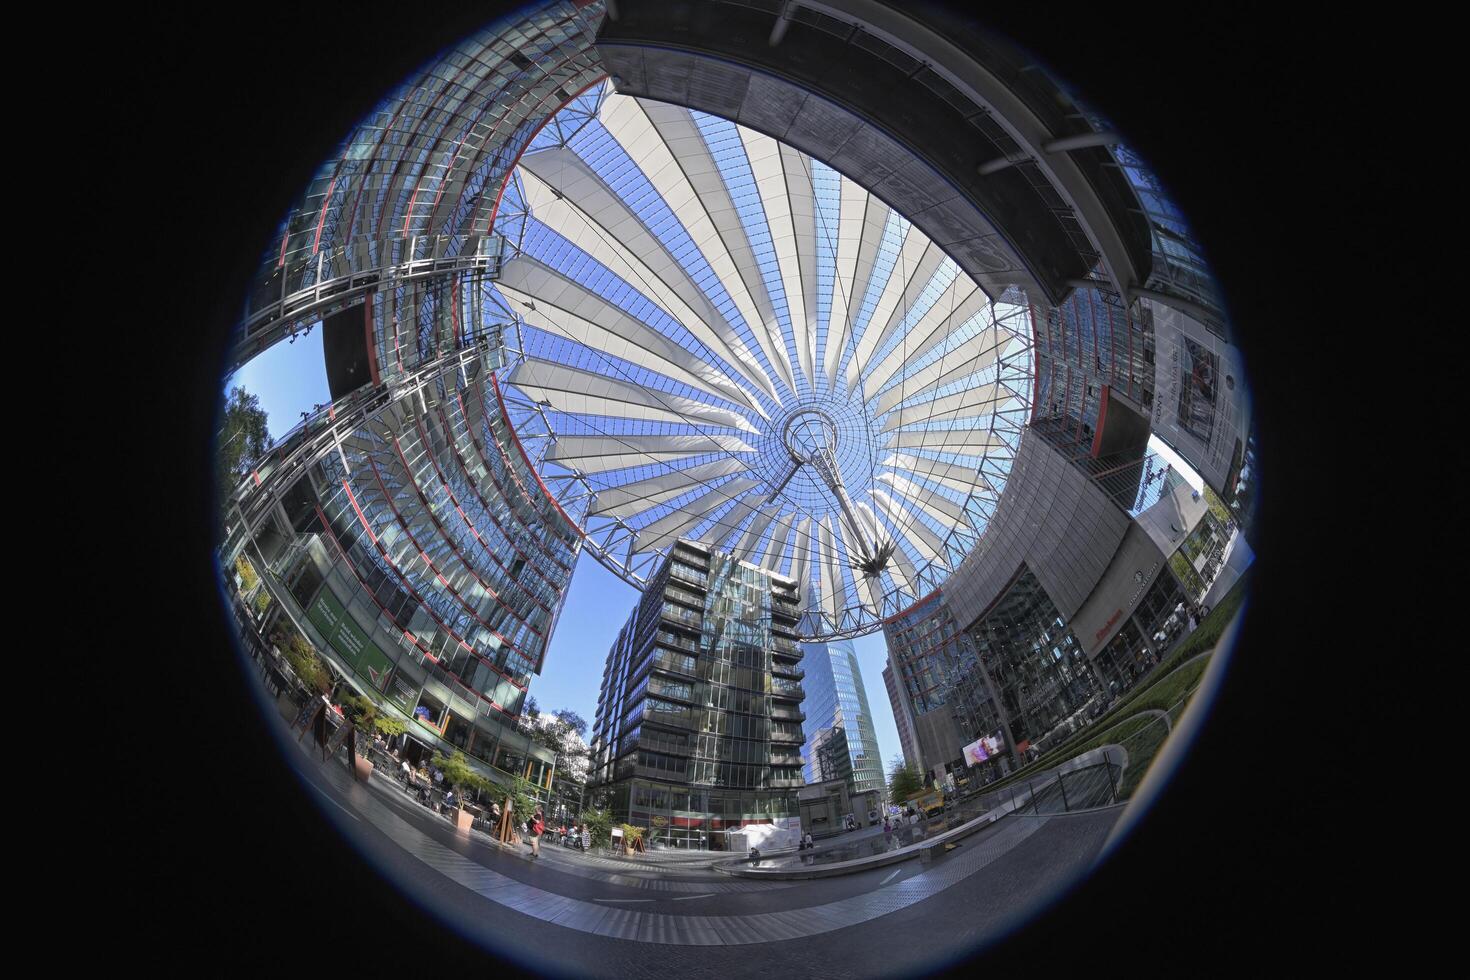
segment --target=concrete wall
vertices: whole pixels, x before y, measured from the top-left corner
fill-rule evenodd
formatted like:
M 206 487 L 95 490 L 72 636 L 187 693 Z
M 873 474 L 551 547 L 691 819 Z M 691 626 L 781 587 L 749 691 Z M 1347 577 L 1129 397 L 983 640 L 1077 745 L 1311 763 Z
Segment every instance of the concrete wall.
M 943 600 L 962 629 L 971 626 L 1003 592 L 1023 563 L 1031 569 L 1066 620 L 1082 606 L 1111 562 L 1131 522 L 1125 513 L 1112 504 L 1105 493 L 1057 450 L 1029 430 L 1023 434 L 1005 492 L 988 528 L 974 551 L 951 576 L 943 589 Z
M 1192 465 L 1211 488 L 1228 499 L 1237 442 L 1243 447 L 1249 430 L 1250 408 L 1243 360 L 1239 350 L 1196 320 L 1176 310 L 1145 300 L 1153 314 L 1156 375 L 1151 429 Z M 1196 362 L 1214 366 L 1208 386 L 1195 379 Z M 1213 394 L 1213 401 L 1205 395 L 1206 388 Z
M 1131 523 L 1113 559 L 1092 594 L 1077 610 L 1069 624 L 1086 654 L 1091 658 L 1101 651 L 1127 620 L 1152 584 L 1165 569 L 1165 555 L 1145 531 L 1136 524 Z
M 918 715 L 915 720 L 916 733 L 926 784 L 937 776 L 943 778 L 945 763 L 960 757 L 962 748 L 966 741 L 955 724 L 950 708 L 947 704 L 932 711 Z

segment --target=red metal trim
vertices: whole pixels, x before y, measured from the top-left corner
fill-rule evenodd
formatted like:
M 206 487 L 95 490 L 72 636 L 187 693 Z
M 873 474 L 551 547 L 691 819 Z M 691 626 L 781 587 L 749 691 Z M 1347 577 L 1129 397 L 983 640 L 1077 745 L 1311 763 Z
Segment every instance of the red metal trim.
M 503 609 L 537 636 L 542 637 L 542 632 L 530 624 L 528 620 L 502 599 L 498 591 L 490 586 L 490 584 L 479 575 L 477 570 L 457 546 L 453 537 L 440 521 L 430 508 L 426 507 L 425 512 L 434 525 L 444 536 L 455 556 L 470 573 L 475 582 L 479 584 Z M 404 466 L 404 470 L 412 484 L 413 489 L 420 497 L 424 497 L 422 489 L 419 485 L 402 451 L 396 435 L 393 440 L 395 450 Z M 481 540 L 482 546 L 484 543 L 466 517 L 466 523 L 477 540 Z M 402 521 L 402 516 L 392 501 L 389 494 L 389 504 Z M 446 580 L 446 587 L 458 598 L 459 594 L 456 590 L 449 586 Z M 547 608 L 532 597 L 532 601 L 544 609 Z M 455 501 L 455 509 L 460 512 L 461 516 L 465 516 Z M 497 560 L 496 564 L 504 571 L 508 572 Z M 413 535 L 409 532 L 409 538 L 418 544 Z M 376 464 L 369 459 L 371 464 L 376 472 Z M 491 628 L 493 633 L 499 636 L 498 632 Z M 479 618 L 471 609 L 471 614 Z M 381 476 L 378 483 L 383 484 Z M 434 567 L 431 561 L 429 566 Z M 387 490 L 384 485 L 385 495 Z M 428 561 L 426 555 L 424 560 Z M 451 493 L 451 500 L 454 500 Z M 465 601 L 461 597 L 461 602 Z M 484 624 L 489 628 L 489 624 Z M 435 468 L 437 473 L 437 465 Z M 488 554 L 488 546 L 486 548 Z
M 346 480 L 344 478 L 343 485 L 362 525 L 373 541 L 374 545 L 387 561 L 402 585 L 415 599 L 430 617 L 443 628 L 448 635 L 453 637 L 458 642 L 483 662 L 493 671 L 508 681 L 519 690 L 526 691 L 528 686 L 517 683 L 515 679 L 505 674 L 464 642 L 457 632 L 441 619 L 437 615 L 424 599 L 422 595 L 408 581 L 396 562 L 391 558 L 373 533 L 360 508 Z M 377 602 L 375 594 L 367 587 L 367 583 L 358 576 L 355 567 L 349 558 L 345 563 L 353 568 L 354 574 L 363 586 L 373 597 L 374 601 L 386 615 L 387 609 Z M 512 650 L 518 653 L 524 653 L 517 646 L 507 643 L 506 645 Z M 397 623 L 397 619 L 389 615 L 390 619 Z M 466 688 L 473 691 L 474 688 L 467 684 Z
M 439 412 L 450 435 L 447 447 L 461 467 L 471 491 L 485 509 L 487 515 L 514 552 L 527 561 L 527 566 L 552 589 L 558 589 L 557 585 L 549 580 L 517 546 L 511 534 L 500 524 L 488 502 L 479 494 L 463 458 L 454 443 L 453 431 L 441 407 Z M 509 576 L 509 570 L 492 551 L 464 512 L 458 498 L 453 492 L 445 475 L 439 467 L 433 453 L 429 452 L 430 461 L 455 506 L 492 558 Z M 430 444 L 421 422 L 416 419 L 415 426 L 426 447 Z M 533 594 L 532 598 L 541 608 L 550 613 L 552 609 Z
M 382 604 L 378 602 L 375 595 L 358 573 L 356 567 L 347 555 L 320 506 L 318 504 L 316 511 L 330 540 L 340 556 L 344 565 L 348 568 L 368 596 L 387 618 L 396 625 L 407 639 L 428 658 L 480 699 L 502 714 L 515 720 L 519 716 L 508 711 L 491 698 L 478 691 L 457 674 L 442 667 L 438 658 L 412 633 L 404 629 Z M 432 610 L 425 606 L 425 611 L 451 635 L 452 631 L 435 616 Z M 512 684 L 522 690 L 527 688 L 520 688 L 512 679 Z
M 922 598 L 917 600 L 908 607 L 903 610 L 884 619 L 880 620 L 880 625 L 886 625 L 891 622 L 909 614 L 919 606 L 939 596 L 943 588 L 939 588 L 932 591 Z
M 492 372 L 490 378 L 502 416 L 505 420 L 507 429 L 514 444 L 543 494 L 561 516 L 584 540 L 587 536 L 585 531 L 566 513 L 546 486 L 530 460 L 519 439 L 505 406 L 502 393 L 496 377 Z M 515 478 L 513 470 L 510 475 Z
M 486 225 L 487 234 L 493 233 L 493 229 L 503 195 L 506 187 L 521 158 L 539 133 L 549 122 L 554 115 L 572 101 L 579 97 L 592 87 L 606 80 L 606 74 L 599 76 L 559 105 L 547 115 L 526 140 L 507 168 Z M 563 66 L 573 59 L 569 58 L 559 63 L 557 67 Z M 537 104 L 545 100 L 544 96 Z
M 1102 385 L 1101 390 L 1098 417 L 1090 452 L 1090 457 L 1095 458 L 1099 457 L 1107 411 L 1110 389 L 1110 385 Z
M 414 534 L 408 530 L 408 523 L 394 503 L 391 495 L 374 461 L 368 456 L 369 464 L 373 471 L 386 502 L 403 528 L 409 540 L 419 552 L 419 556 L 442 584 L 447 592 L 454 597 L 472 618 L 491 633 L 507 647 L 519 653 L 524 653 L 519 645 L 511 642 L 477 614 L 472 607 L 450 584 L 429 556 Z M 379 549 L 394 567 L 401 567 L 387 553 L 385 549 Z M 460 558 L 476 581 L 481 581 L 470 566 Z M 531 630 L 539 636 L 539 631 Z M 473 652 L 473 647 L 465 646 Z
M 488 451 L 481 444 L 470 425 L 470 417 L 464 405 L 461 393 L 456 390 L 456 400 L 465 419 L 467 434 L 476 451 L 484 462 L 488 473 L 497 490 L 508 502 L 511 498 L 511 494 L 496 475 L 495 466 L 491 461 Z M 534 500 L 531 495 L 520 482 L 511 462 L 503 447 L 496 440 L 495 444 L 502 467 L 513 482 L 521 498 L 533 511 L 535 508 Z M 564 564 L 543 548 L 541 552 L 542 556 L 562 570 L 570 573 L 572 569 L 571 565 Z M 518 554 L 530 561 L 531 557 L 517 547 L 513 545 Z M 447 415 L 443 411 L 441 405 L 441 414 L 445 416 L 446 425 L 449 425 Z M 506 427 L 515 435 L 507 420 Z M 512 537 L 507 531 L 507 538 L 513 541 Z M 497 521 L 497 527 L 505 528 Z M 546 579 L 549 584 L 555 584 Z
M 366 344 L 368 354 L 371 380 L 373 385 L 378 386 L 381 382 L 379 369 L 377 361 L 377 353 L 372 334 L 373 320 L 373 301 L 374 293 L 370 292 L 365 296 L 364 309 L 364 325 Z

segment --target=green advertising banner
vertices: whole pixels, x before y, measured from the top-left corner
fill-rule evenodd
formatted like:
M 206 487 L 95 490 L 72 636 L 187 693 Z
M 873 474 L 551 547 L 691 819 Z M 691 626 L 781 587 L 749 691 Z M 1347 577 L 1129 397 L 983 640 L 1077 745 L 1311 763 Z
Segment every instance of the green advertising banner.
M 376 689 L 382 690 L 392 663 L 384 652 L 369 641 L 367 635 L 348 614 L 344 605 L 329 589 L 323 587 L 307 612 L 309 618 L 322 634 L 328 644 L 344 662 Z

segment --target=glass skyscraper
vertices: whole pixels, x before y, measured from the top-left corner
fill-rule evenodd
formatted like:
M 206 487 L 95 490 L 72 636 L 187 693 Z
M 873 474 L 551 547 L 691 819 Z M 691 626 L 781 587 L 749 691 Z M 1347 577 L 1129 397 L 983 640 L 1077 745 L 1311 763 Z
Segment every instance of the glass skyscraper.
M 873 790 L 884 791 L 885 779 L 881 755 L 873 728 L 872 717 L 853 643 L 844 640 L 803 644 L 806 699 L 803 705 L 806 717 L 803 727 L 805 742 L 802 748 L 803 774 L 808 784 L 844 779 L 851 794 Z
M 679 539 L 620 633 L 607 658 L 593 731 L 591 785 L 605 789 L 614 819 L 647 829 L 650 841 L 681 848 L 726 849 L 728 831 L 746 830 L 764 837 L 773 831 L 794 841 L 797 826 L 796 789 L 801 786 L 802 650 L 796 641 L 797 591 L 793 581 L 697 543 Z

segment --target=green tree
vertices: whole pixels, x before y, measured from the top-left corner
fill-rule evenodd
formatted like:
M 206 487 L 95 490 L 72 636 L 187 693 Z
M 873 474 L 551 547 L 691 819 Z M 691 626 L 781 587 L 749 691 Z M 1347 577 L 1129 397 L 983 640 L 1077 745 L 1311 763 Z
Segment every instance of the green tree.
M 512 799 L 515 816 L 518 826 L 522 824 L 532 816 L 537 805 L 530 782 L 522 777 L 517 776 L 511 788 L 510 795 Z
M 908 765 L 902 757 L 896 756 L 890 761 L 890 794 L 892 802 L 897 804 L 924 789 L 924 781 L 920 773 L 913 767 Z
M 439 753 L 435 753 L 432 760 L 434 765 L 444 776 L 445 781 L 461 795 L 467 790 L 485 792 L 491 789 L 491 782 L 471 767 L 465 754 L 459 750 L 455 750 L 452 755 L 447 757 Z M 463 798 L 458 801 L 462 806 Z
M 274 641 L 295 673 L 308 688 L 322 694 L 327 694 L 332 690 L 333 684 L 331 674 L 310 643 L 298 632 L 292 629 L 288 632 L 281 632 L 274 637 Z
M 553 712 L 553 716 L 570 730 L 575 732 L 578 736 L 585 739 L 588 726 L 587 722 L 578 714 L 570 709 L 563 709 Z
M 241 590 L 246 593 L 253 591 L 258 583 L 258 576 L 252 564 L 245 555 L 241 553 L 236 560 L 236 568 L 241 580 Z
M 611 813 L 605 809 L 591 809 L 583 812 L 581 816 L 582 821 L 589 831 L 593 846 L 604 846 L 611 840 Z
M 270 447 L 271 441 L 267 425 L 267 413 L 260 406 L 258 397 L 249 393 L 242 387 L 233 387 L 227 398 L 219 438 L 216 463 L 216 474 L 222 507 L 239 482 L 259 461 Z

